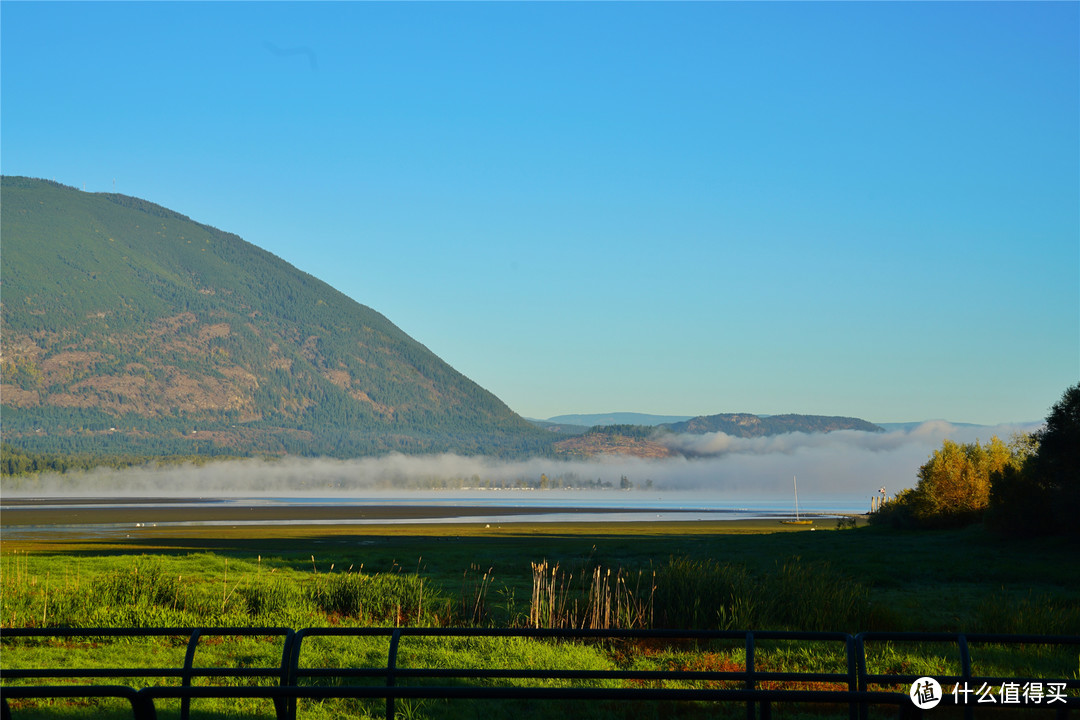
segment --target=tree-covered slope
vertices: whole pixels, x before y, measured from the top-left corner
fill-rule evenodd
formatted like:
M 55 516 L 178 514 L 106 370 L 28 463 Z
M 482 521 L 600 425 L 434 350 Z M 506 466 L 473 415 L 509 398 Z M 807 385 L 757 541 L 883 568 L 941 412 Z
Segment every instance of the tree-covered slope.
M 120 195 L 87 193 L 43 180 L 5 177 L 0 188 L 2 378 L 4 440 L 38 451 L 212 453 L 281 452 L 346 456 L 391 450 L 513 453 L 545 447 L 551 436 L 516 415 L 495 397 L 450 367 L 380 314 L 244 240 L 148 202 Z
M 728 435 L 740 437 L 753 437 L 773 435 L 795 432 L 810 433 L 825 433 L 840 430 L 854 430 L 870 432 L 883 432 L 883 428 L 862 419 L 847 417 L 791 414 L 764 416 L 742 413 L 732 413 L 697 417 L 683 422 L 666 424 L 659 426 L 671 432 L 697 434 L 723 432 Z

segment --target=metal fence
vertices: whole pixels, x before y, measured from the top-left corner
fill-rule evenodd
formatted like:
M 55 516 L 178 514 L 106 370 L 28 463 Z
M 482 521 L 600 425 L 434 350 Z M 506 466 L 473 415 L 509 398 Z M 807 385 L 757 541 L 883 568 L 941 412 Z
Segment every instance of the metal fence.
M 942 686 L 941 706 L 961 706 L 969 719 L 992 705 L 1065 717 L 1080 704 L 1080 674 L 1057 678 L 983 676 L 972 672 L 971 647 L 980 645 L 999 648 L 1080 647 L 1080 636 L 1039 636 L 943 633 L 844 633 L 753 631 L 675 631 L 370 628 L 329 627 L 294 630 L 287 628 L 165 628 L 131 629 L 103 628 L 65 629 L 14 628 L 2 631 L 7 645 L 19 638 L 138 638 L 169 637 L 187 644 L 181 667 L 19 668 L 0 668 L 3 720 L 12 718 L 8 700 L 63 698 L 118 698 L 129 702 L 135 720 L 155 720 L 159 701 L 179 701 L 181 718 L 188 720 L 192 700 L 257 698 L 272 702 L 277 720 L 295 720 L 299 700 L 368 699 L 384 702 L 386 719 L 395 718 L 399 700 L 507 700 L 641 702 L 696 702 L 744 705 L 747 719 L 770 718 L 774 705 L 811 704 L 830 714 L 865 720 L 874 707 L 900 717 L 919 717 L 920 711 L 906 691 L 918 675 L 868 672 L 867 649 L 890 644 L 932 643 L 955 650 L 960 673 L 935 677 Z M 679 646 L 733 643 L 746 649 L 740 670 L 609 670 L 399 667 L 399 649 L 403 641 L 482 637 L 525 638 L 560 643 L 647 643 Z M 280 663 L 266 666 L 197 667 L 195 661 L 200 642 L 216 637 L 220 642 L 251 636 L 281 639 Z M 845 660 L 836 672 L 781 672 L 756 669 L 755 656 L 762 644 L 792 642 L 836 648 Z M 368 667 L 307 667 L 304 649 L 320 638 L 327 643 L 357 637 L 384 638 L 389 645 L 385 663 Z M 175 682 L 138 688 L 102 681 L 136 678 Z M 244 677 L 262 684 L 199 684 L 195 682 Z M 536 681 L 558 681 L 558 685 L 542 685 Z M 1031 691 L 1037 684 L 1040 690 L 1037 698 Z

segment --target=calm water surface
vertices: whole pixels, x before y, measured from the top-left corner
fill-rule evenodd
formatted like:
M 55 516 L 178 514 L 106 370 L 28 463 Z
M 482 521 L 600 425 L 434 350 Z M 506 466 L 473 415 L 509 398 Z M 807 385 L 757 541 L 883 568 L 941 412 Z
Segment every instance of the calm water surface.
M 361 495 L 338 497 L 316 496 L 260 497 L 50 498 L 3 498 L 0 502 L 0 520 L 8 537 L 21 531 L 91 532 L 97 534 L 144 527 L 280 524 L 341 525 L 442 523 L 585 522 L 629 522 L 782 519 L 794 516 L 794 498 L 740 496 L 718 497 L 686 492 L 630 491 L 459 491 Z M 830 495 L 826 497 L 799 498 L 799 510 L 802 515 L 823 518 L 868 511 L 870 496 Z

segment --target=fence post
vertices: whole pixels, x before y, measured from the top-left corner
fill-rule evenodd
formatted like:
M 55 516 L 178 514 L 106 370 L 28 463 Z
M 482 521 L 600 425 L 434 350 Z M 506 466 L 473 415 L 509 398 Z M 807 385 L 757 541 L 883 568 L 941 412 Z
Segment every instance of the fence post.
M 857 664 L 855 651 L 856 647 L 855 638 L 848 633 L 845 642 L 845 648 L 847 664 L 848 680 L 848 691 L 853 692 L 859 690 Z M 849 720 L 857 720 L 859 705 L 854 701 L 849 704 Z
M 192 674 L 195 652 L 201 633 L 201 628 L 192 629 L 187 648 L 185 658 L 181 686 L 186 688 L 192 686 Z M 191 699 L 186 696 L 181 699 L 181 716 L 182 720 L 189 720 Z
M 391 638 L 388 656 L 386 683 L 387 688 L 391 688 L 395 686 L 396 655 L 401 635 L 401 628 L 395 628 L 392 633 Z M 395 712 L 395 698 L 393 694 L 388 691 L 386 699 L 386 716 L 387 720 L 394 720 Z
M 287 628 L 285 635 L 280 668 L 279 683 L 279 687 L 284 687 L 289 685 L 291 667 L 290 662 L 292 654 L 292 647 L 295 636 L 295 632 L 291 628 Z M 290 702 L 288 698 L 282 697 L 274 697 L 274 703 L 277 720 L 287 720 L 291 717 L 295 717 L 295 710 L 293 710 L 293 715 L 290 716 Z
M 286 685 L 296 687 L 299 683 L 299 665 L 302 642 L 307 633 L 306 628 L 295 632 L 287 642 L 288 650 L 288 663 Z M 298 698 L 296 694 L 292 694 L 288 697 L 286 720 L 295 720 L 298 706 Z M 283 663 L 285 662 L 283 652 Z
M 746 635 L 745 652 L 745 669 L 747 676 L 745 685 L 747 690 L 755 690 L 754 669 L 754 636 L 752 631 L 747 631 Z M 755 709 L 753 699 L 748 699 L 746 708 L 747 716 L 747 720 L 755 720 Z
M 152 698 L 145 692 L 146 688 L 136 692 L 131 701 L 133 713 L 135 720 L 157 720 L 156 707 Z
M 965 633 L 960 633 L 957 637 L 961 663 L 961 671 L 966 689 L 968 686 L 968 682 L 971 677 L 971 665 L 969 649 L 967 639 Z M 969 703 L 965 703 L 964 715 L 966 720 L 972 720 L 973 716 L 973 706 Z
M 862 692 L 867 691 L 868 687 L 867 676 L 866 655 L 864 633 L 858 633 L 855 637 L 855 661 L 857 665 L 857 689 Z M 868 711 L 869 707 L 865 700 L 859 702 L 859 716 L 860 720 L 866 720 L 868 717 Z

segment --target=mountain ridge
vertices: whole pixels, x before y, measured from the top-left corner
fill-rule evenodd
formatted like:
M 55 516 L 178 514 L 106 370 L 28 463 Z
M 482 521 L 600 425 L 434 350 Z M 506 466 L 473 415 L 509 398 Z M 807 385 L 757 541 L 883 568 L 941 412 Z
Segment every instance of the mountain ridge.
M 518 416 L 499 399 L 454 369 L 379 313 L 251 243 L 146 200 L 115 194 L 87 193 L 54 182 L 7 176 L 1 178 L 3 249 L 1 319 L 5 340 L 0 362 L 5 439 L 32 450 L 96 452 L 269 453 L 359 455 L 392 451 L 486 453 L 546 452 L 551 436 Z
M 669 441 L 673 436 L 687 434 L 722 433 L 736 437 L 747 438 L 794 433 L 821 434 L 842 430 L 852 430 L 864 432 L 886 432 L 883 428 L 858 418 L 791 414 L 785 415 L 761 416 L 744 413 L 734 413 L 697 417 L 684 421 L 653 426 L 635 425 L 619 425 L 595 426 L 584 432 L 569 431 L 563 426 L 550 426 L 549 431 L 561 433 L 563 437 L 554 446 L 557 453 L 579 457 L 591 457 L 599 455 L 630 455 L 645 458 L 662 458 L 688 454 Z
M 792 432 L 816 433 L 826 433 L 841 430 L 855 430 L 869 432 L 884 432 L 883 428 L 867 421 L 854 417 L 788 414 L 761 416 L 747 413 L 727 413 L 705 416 L 699 416 L 686 421 L 666 424 L 659 426 L 671 432 L 697 434 L 720 432 L 739 437 L 755 437 L 782 434 Z

